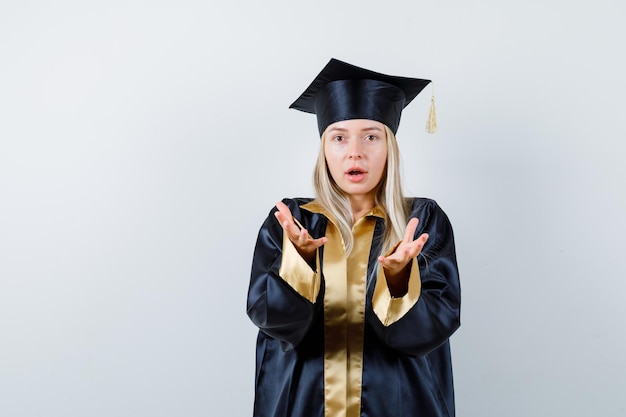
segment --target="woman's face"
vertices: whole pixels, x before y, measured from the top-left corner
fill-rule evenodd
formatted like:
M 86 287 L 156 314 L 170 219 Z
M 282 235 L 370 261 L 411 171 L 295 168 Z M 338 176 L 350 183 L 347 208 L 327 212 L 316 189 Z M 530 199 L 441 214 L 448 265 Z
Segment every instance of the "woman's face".
M 381 122 L 363 119 L 354 119 L 333 123 L 327 128 L 324 137 L 324 153 L 331 176 L 340 188 L 352 198 L 365 198 L 374 201 L 377 189 L 386 167 L 387 155 L 387 140 L 384 126 Z

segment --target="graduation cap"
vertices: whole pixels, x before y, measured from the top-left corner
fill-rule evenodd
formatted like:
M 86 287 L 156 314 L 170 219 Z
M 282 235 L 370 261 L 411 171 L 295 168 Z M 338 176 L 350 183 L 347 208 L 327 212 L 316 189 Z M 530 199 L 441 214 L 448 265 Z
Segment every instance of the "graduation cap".
M 309 86 L 295 102 L 291 104 L 290 108 L 317 115 L 318 127 L 321 135 L 330 124 L 343 120 L 356 119 L 366 119 L 378 121 L 388 126 L 395 135 L 398 129 L 402 110 L 432 81 L 421 79 L 386 75 L 352 65 L 333 58 L 327 64 Z M 429 118 L 429 125 L 433 125 L 433 129 L 429 129 L 429 133 L 434 133 L 436 126 L 434 119 L 434 100 L 431 100 L 431 114 Z

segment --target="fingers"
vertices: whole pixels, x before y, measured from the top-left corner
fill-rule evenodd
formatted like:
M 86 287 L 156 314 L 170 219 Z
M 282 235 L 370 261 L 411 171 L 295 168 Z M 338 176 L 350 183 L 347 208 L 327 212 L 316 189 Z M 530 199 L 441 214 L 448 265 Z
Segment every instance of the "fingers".
M 419 254 L 429 236 L 425 233 L 415 240 L 414 238 L 419 222 L 418 218 L 411 218 L 407 224 L 404 236 L 402 240 L 395 249 L 395 251 L 388 256 L 379 256 L 378 260 L 385 270 L 385 272 L 391 274 L 391 275 L 399 273 L 405 269 L 411 260 Z
M 414 240 L 410 239 L 409 241 L 403 240 L 398 246 L 394 252 L 387 257 L 381 256 L 378 259 L 380 263 L 387 267 L 391 267 L 394 265 L 404 265 L 411 259 L 419 255 L 423 248 L 429 237 L 428 233 L 424 233 Z
M 278 211 L 274 212 L 275 216 L 283 228 L 288 234 L 291 241 L 296 240 L 300 232 L 300 228 L 295 224 L 292 214 L 288 207 L 282 202 L 278 202 L 276 205 Z
M 322 237 L 318 239 L 313 239 L 310 235 L 306 229 L 301 229 L 295 236 L 289 235 L 288 236 L 291 241 L 301 254 L 303 253 L 307 254 L 315 252 L 316 250 L 327 242 L 327 237 Z
M 324 237 L 317 239 L 313 239 L 310 235 L 306 229 L 302 229 L 299 234 L 296 240 L 293 241 L 297 246 L 304 250 L 312 250 L 316 249 L 321 246 L 328 240 Z
M 327 242 L 327 238 L 325 236 L 318 239 L 313 239 L 306 229 L 300 227 L 298 222 L 293 216 L 287 205 L 279 201 L 276 205 L 278 210 L 274 214 L 277 219 L 287 234 L 288 238 L 301 250 L 307 252 L 315 250 Z
M 291 213 L 289 209 L 284 203 L 280 202 L 279 201 L 276 205 L 276 206 L 278 210 L 275 214 L 275 215 L 281 224 L 282 226 L 286 223 L 289 225 L 293 224 L 293 218 Z
M 409 242 L 413 241 L 413 237 L 415 233 L 419 220 L 416 218 L 411 218 L 408 223 L 405 230 L 404 240 L 405 242 Z
M 408 250 L 408 252 L 410 257 L 414 257 L 418 255 L 420 253 L 429 237 L 429 235 L 425 233 L 421 234 L 416 240 L 412 241 L 408 246 L 407 244 Z
M 417 239 L 413 239 L 419 223 L 419 219 L 415 218 L 411 218 L 408 223 L 406 228 L 404 237 L 403 242 L 410 244 L 415 244 L 413 245 L 408 245 L 411 247 L 418 247 L 419 249 L 418 253 L 419 253 L 428 239 L 428 234 L 426 233 L 421 234 Z
M 387 271 L 393 273 L 401 270 L 410 262 L 411 258 L 399 257 L 395 254 L 386 257 L 384 256 L 378 256 L 378 261 L 383 267 Z

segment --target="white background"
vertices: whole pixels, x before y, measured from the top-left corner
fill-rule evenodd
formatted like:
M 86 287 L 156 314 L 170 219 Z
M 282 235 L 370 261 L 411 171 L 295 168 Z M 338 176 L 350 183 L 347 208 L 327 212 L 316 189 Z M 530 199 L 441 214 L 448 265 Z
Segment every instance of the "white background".
M 0 417 L 249 416 L 253 401 L 255 329 L 244 313 L 252 250 L 260 224 L 278 198 L 312 195 L 311 175 L 319 141 L 314 116 L 286 109 L 331 57 L 385 73 L 434 79 L 440 130 L 436 136 L 424 133 L 430 88 L 405 110 L 398 134 L 408 193 L 436 199 L 449 215 L 455 229 L 463 292 L 462 328 L 452 337 L 458 417 L 507 416 L 626 416 L 626 287 L 623 264 L 626 254 L 626 169 L 624 3 L 618 0 L 566 1 L 275 1 L 8 1 L 0 2 Z

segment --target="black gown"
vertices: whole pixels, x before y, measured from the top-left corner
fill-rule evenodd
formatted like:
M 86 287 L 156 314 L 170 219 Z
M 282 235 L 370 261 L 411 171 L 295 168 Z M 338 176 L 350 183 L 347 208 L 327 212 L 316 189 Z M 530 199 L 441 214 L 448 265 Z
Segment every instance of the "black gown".
M 283 199 L 293 215 L 314 238 L 326 236 L 329 241 L 318 250 L 315 269 L 303 260 L 286 237 L 272 210 L 260 230 L 254 254 L 246 313 L 260 330 L 257 338 L 254 417 L 415 417 L 455 416 L 454 396 L 449 338 L 460 325 L 460 286 L 452 228 L 446 215 L 435 201 L 422 198 L 409 199 L 411 216 L 420 219 L 415 237 L 425 232 L 429 237 L 420 255 L 413 260 L 408 293 L 401 298 L 392 298 L 388 291 L 384 274 L 377 261 L 381 248 L 384 225 L 381 209 L 376 208 L 354 225 L 355 247 L 347 258 L 342 239 L 330 215 L 315 201 L 308 199 Z

